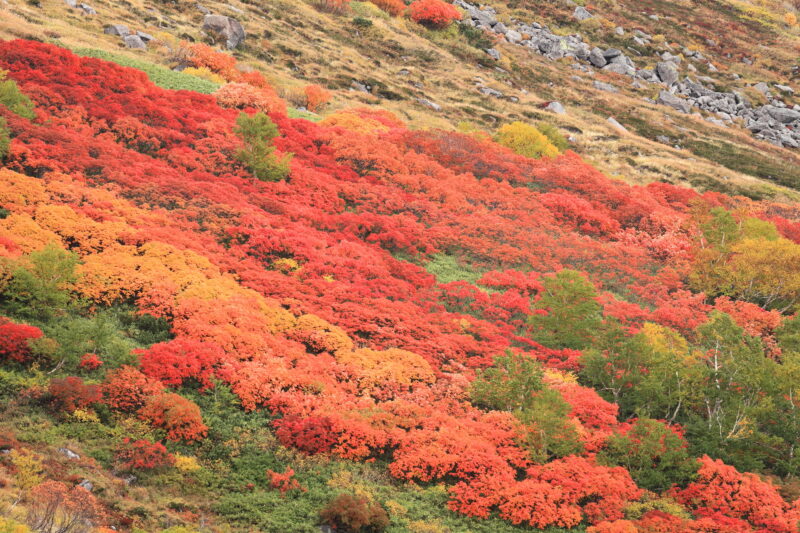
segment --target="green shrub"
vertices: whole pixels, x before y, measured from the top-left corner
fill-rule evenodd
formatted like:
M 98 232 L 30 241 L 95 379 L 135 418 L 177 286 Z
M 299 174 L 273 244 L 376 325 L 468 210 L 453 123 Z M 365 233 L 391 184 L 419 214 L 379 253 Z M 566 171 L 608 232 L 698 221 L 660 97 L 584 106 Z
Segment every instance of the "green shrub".
M 293 155 L 286 154 L 279 158 L 275 154 L 274 139 L 279 136 L 278 128 L 267 115 L 261 111 L 251 116 L 242 112 L 237 119 L 237 126 L 234 131 L 244 143 L 244 147 L 238 152 L 238 158 L 252 173 L 256 178 L 262 181 L 279 181 L 287 178 L 289 174 L 289 164 Z
M 34 106 L 29 97 L 20 91 L 15 81 L 6 78 L 8 72 L 0 69 L 0 104 L 6 107 L 12 112 L 22 117 L 30 119 L 35 118 Z
M 72 296 L 67 288 L 77 279 L 75 269 L 78 263 L 78 256 L 51 244 L 38 251 L 30 253 L 27 259 L 31 266 L 20 266 L 14 270 L 7 288 L 2 296 L 9 301 L 10 307 L 20 315 L 36 318 L 48 318 L 65 312 L 72 302 Z
M 88 48 L 77 48 L 72 51 L 81 56 L 91 57 L 115 63 L 122 66 L 134 68 L 144 72 L 155 85 L 169 90 L 186 90 L 206 94 L 210 94 L 219 89 L 220 85 L 212 81 L 181 72 L 174 71 L 164 66 L 119 54 Z
M 537 129 L 548 138 L 553 145 L 561 152 L 565 151 L 569 148 L 569 144 L 565 137 L 561 133 L 555 125 L 543 122 L 537 123 Z
M 7 122 L 4 117 L 0 117 L 0 162 L 4 159 L 8 152 L 10 145 L 10 133 L 7 126 Z

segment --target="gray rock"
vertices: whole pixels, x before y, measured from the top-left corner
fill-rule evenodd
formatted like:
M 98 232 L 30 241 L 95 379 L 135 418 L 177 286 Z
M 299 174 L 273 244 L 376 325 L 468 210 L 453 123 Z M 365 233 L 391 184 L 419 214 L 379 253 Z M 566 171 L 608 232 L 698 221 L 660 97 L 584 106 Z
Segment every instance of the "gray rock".
M 493 27 L 493 31 L 496 33 L 502 34 L 506 34 L 508 30 L 506 26 L 501 22 L 497 22 Z
M 141 31 L 137 31 L 136 34 L 137 35 L 146 43 L 154 40 L 153 36 L 147 33 Z
M 594 88 L 605 91 L 615 93 L 620 91 L 614 86 L 610 84 L 598 81 L 594 81 L 593 84 Z
M 97 15 L 97 11 L 91 6 L 87 4 L 83 3 L 78 3 L 77 7 L 82 13 L 82 14 L 86 16 Z
M 522 41 L 522 34 L 515 30 L 508 30 L 505 34 L 506 40 L 511 43 L 516 44 Z
M 687 114 L 690 112 L 691 108 L 690 104 L 685 100 L 680 98 L 665 90 L 662 90 L 657 98 L 656 103 L 668 106 L 681 112 Z
M 478 91 L 482 94 L 493 97 L 497 98 L 501 98 L 504 96 L 502 92 L 498 91 L 498 90 L 483 86 L 479 86 Z
M 713 63 L 709 62 L 707 65 L 709 72 L 714 72 L 714 73 L 718 72 L 717 66 L 716 68 Z
M 788 124 L 798 120 L 800 120 L 800 112 L 793 109 L 774 107 L 776 106 L 765 106 L 762 108 L 770 117 L 783 124 Z
M 706 39 L 706 44 L 710 47 L 716 47 L 718 43 L 715 40 L 711 39 Z
M 65 456 L 69 459 L 76 460 L 80 459 L 80 455 L 72 451 L 67 448 L 58 448 L 58 452 Z
M 486 53 L 496 61 L 500 61 L 501 55 L 499 51 L 493 48 L 490 48 L 485 50 Z
M 654 15 L 649 15 L 648 19 L 649 18 L 654 21 L 659 21 L 660 19 L 661 18 L 657 15 L 653 14 Z
M 753 86 L 754 89 L 765 95 L 766 95 L 770 93 L 769 86 L 764 82 L 759 82 Z
M 74 9 L 77 8 L 77 1 L 75 0 L 65 0 L 65 2 L 69 7 Z
M 794 89 L 788 86 L 779 84 L 775 84 L 775 88 L 786 94 L 794 94 Z
M 634 36 L 633 39 L 634 43 L 640 46 L 645 46 L 649 43 L 647 41 L 642 38 L 638 36 Z
M 224 40 L 226 48 L 231 49 L 235 49 L 245 40 L 246 36 L 245 32 L 240 22 L 235 19 L 226 16 L 218 15 L 205 15 L 202 29 L 211 34 L 220 40 Z
M 93 488 L 93 484 L 87 479 L 84 479 L 77 485 L 85 489 L 90 492 L 92 492 L 94 487 Z
M 137 35 L 127 35 L 122 38 L 127 48 L 136 49 L 146 49 L 147 45 L 141 37 Z
M 438 104 L 430 100 L 423 98 L 419 98 L 418 97 L 417 102 L 422 105 L 437 112 L 441 111 L 442 107 Z
M 612 117 L 608 117 L 607 122 L 613 127 L 621 132 L 626 133 L 629 131 L 614 118 Z
M 577 6 L 573 14 L 574 18 L 580 21 L 586 20 L 594 16 L 585 8 L 581 6 Z
M 195 6 L 196 9 L 202 13 L 206 15 L 211 14 L 211 10 L 201 4 L 197 3 Z
M 557 114 L 566 114 L 566 111 L 564 107 L 561 103 L 557 101 L 554 101 L 549 103 L 546 107 L 546 109 L 553 112 Z
M 674 63 L 668 61 L 658 62 L 655 70 L 660 80 L 669 87 L 676 83 L 678 81 L 679 75 L 678 70 Z
M 607 65 L 601 70 L 612 72 L 623 75 L 627 75 L 631 76 L 635 73 L 635 69 L 623 63 L 611 63 Z
M 614 48 L 609 48 L 603 52 L 603 56 L 606 60 L 610 60 L 614 58 L 618 57 L 622 55 L 622 51 L 618 49 Z
M 608 63 L 604 56 L 603 52 L 600 48 L 596 47 L 591 50 L 589 57 L 589 62 L 596 67 L 601 68 L 603 67 Z
M 122 37 L 130 34 L 130 30 L 127 25 L 117 24 L 112 25 L 104 27 L 104 34 L 115 35 Z
M 624 36 L 625 34 L 625 30 L 620 26 L 619 26 L 615 28 L 615 34 L 619 36 Z
M 660 135 L 661 136 L 656 136 L 655 140 L 661 143 L 666 144 L 671 144 L 671 138 L 666 136 Z

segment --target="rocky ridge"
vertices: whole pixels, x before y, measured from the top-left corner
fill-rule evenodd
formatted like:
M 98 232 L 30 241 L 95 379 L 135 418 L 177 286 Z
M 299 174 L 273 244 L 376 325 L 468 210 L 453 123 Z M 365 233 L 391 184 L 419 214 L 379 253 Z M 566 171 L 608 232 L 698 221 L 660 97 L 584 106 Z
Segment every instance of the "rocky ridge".
M 658 97 L 650 102 L 668 106 L 683 113 L 692 113 L 693 107 L 697 116 L 720 126 L 731 126 L 738 122 L 759 138 L 781 147 L 800 148 L 800 106 L 789 107 L 782 99 L 783 95 L 793 94 L 793 89 L 786 85 L 774 84 L 778 94 L 773 94 L 768 84 L 762 82 L 753 86 L 767 98 L 768 104 L 755 107 L 741 91 L 717 91 L 717 81 L 710 77 L 697 75 L 696 64 L 704 64 L 709 73 L 717 72 L 716 66 L 699 52 L 685 48 L 676 56 L 668 44 L 664 44 L 665 49 L 659 57 L 655 68 L 640 68 L 625 51 L 615 48 L 604 49 L 587 43 L 580 34 L 558 35 L 541 23 L 514 20 L 508 25 L 500 21 L 494 8 L 475 5 L 462 0 L 454 0 L 453 4 L 469 13 L 463 23 L 503 37 L 508 43 L 526 48 L 551 60 L 570 58 L 576 60 L 572 67 L 591 76 L 597 69 L 630 77 L 634 88 L 643 88 L 645 83 L 663 85 Z M 633 30 L 633 41 L 642 46 L 651 44 L 653 36 L 639 30 Z M 577 20 L 585 20 L 593 16 L 585 7 L 577 6 L 572 16 Z M 595 89 L 617 91 L 613 85 L 594 80 Z M 681 81 L 681 65 L 685 57 L 687 62 L 686 70 L 695 74 L 694 79 L 688 75 Z M 485 52 L 496 60 L 500 58 L 500 52 L 492 47 Z M 618 27 L 614 30 L 617 35 L 625 35 L 625 28 Z M 631 49 L 629 53 L 640 54 L 637 50 Z M 696 110 L 707 112 L 705 117 Z

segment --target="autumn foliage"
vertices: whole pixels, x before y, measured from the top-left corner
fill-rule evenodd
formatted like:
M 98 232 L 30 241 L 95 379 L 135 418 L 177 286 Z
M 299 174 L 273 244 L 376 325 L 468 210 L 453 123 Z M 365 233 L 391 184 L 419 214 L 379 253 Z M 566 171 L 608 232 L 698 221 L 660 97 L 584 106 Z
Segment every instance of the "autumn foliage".
M 442 0 L 416 0 L 409 7 L 410 16 L 415 22 L 438 29 L 445 28 L 450 25 L 453 21 L 461 20 L 461 14 L 453 5 Z
M 592 533 L 766 531 L 797 532 L 797 508 L 782 499 L 774 485 L 711 458 L 685 460 L 694 432 L 734 463 L 748 438 L 786 455 L 797 438 L 783 422 L 795 413 L 791 320 L 794 284 L 774 287 L 766 274 L 776 260 L 791 274 L 796 218 L 775 205 L 659 184 L 632 186 L 608 179 L 573 152 L 560 153 L 524 124 L 501 129 L 496 139 L 435 130 L 410 130 L 390 112 L 366 108 L 342 110 L 317 123 L 287 117 L 284 104 L 261 73 L 240 71 L 232 57 L 202 45 L 186 45 L 187 61 L 228 81 L 214 96 L 159 89 L 142 73 L 32 41 L 0 42 L 0 65 L 37 106 L 37 120 L 2 112 L 13 135 L 0 177 L 0 205 L 10 213 L 0 220 L 0 256 L 16 268 L 0 270 L 0 283 L 48 295 L 30 255 L 47 247 L 76 259 L 69 290 L 96 309 L 128 305 L 169 325 L 167 335 L 120 362 L 79 351 L 64 370 L 98 378 L 99 386 L 76 377 L 55 377 L 45 397 L 55 409 L 71 412 L 104 402 L 113 417 L 127 417 L 156 436 L 126 442 L 119 459 L 130 468 L 145 469 L 172 464 L 166 449 L 152 439 L 201 444 L 213 423 L 185 393 L 213 395 L 227 386 L 241 405 L 241 416 L 268 419 L 278 443 L 322 460 L 376 461 L 398 483 L 442 484 L 450 510 L 481 519 L 494 516 L 525 527 L 589 527 Z M 345 494 L 327 505 L 321 519 L 343 527 L 385 527 L 387 513 L 376 503 Z M 31 364 L 29 341 L 43 337 L 39 328 L 4 320 L 0 324 L 0 363 Z M 438 0 L 418 0 L 409 7 L 414 21 L 443 28 L 461 16 L 452 5 Z M 681 505 L 681 517 L 654 508 L 631 517 L 630 506 L 651 502 L 646 486 L 665 492 Z M 294 155 L 277 180 L 257 179 L 253 171 L 271 152 Z M 536 383 L 523 387 L 502 364 L 499 355 L 537 367 Z M 289 469 L 260 480 L 291 498 L 303 495 Z M 639 477 L 648 460 L 680 465 L 680 483 L 670 489 L 676 476 Z M 270 132 L 268 147 L 248 146 L 242 128 L 253 117 Z M 635 430 L 637 407 L 659 423 Z M 720 405 L 714 420 L 703 419 L 712 392 Z M 494 383 L 503 394 L 474 394 L 482 383 Z M 759 369 L 758 379 L 744 380 L 744 368 Z M 795 469 L 766 456 L 769 468 Z M 71 492 L 50 486 L 59 503 Z M 727 357 L 723 367 L 711 365 L 714 354 Z M 712 386 L 727 376 L 725 396 Z M 703 215 L 719 208 L 732 218 Z M 707 432 L 715 424 L 737 430 Z M 686 419 L 685 434 L 671 433 Z

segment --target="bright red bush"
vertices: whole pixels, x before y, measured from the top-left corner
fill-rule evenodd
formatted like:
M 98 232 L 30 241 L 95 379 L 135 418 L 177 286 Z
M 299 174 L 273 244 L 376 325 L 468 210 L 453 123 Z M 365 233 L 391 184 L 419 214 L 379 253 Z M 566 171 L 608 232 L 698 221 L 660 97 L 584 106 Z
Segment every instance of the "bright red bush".
M 225 355 L 222 349 L 215 344 L 182 337 L 170 341 L 156 344 L 139 353 L 141 370 L 146 376 L 156 379 L 169 386 L 179 386 L 190 380 L 196 380 L 204 388 L 212 387 L 215 370 L 224 360 Z
M 96 353 L 87 353 L 82 356 L 79 366 L 84 369 L 90 371 L 96 370 L 102 366 L 103 362 Z
M 0 362 L 4 362 L 8 361 L 20 363 L 25 362 L 31 357 L 31 351 L 29 345 L 29 341 L 41 338 L 43 334 L 39 328 L 23 324 L 16 324 L 4 317 L 0 317 Z
M 404 12 L 406 8 L 406 4 L 401 0 L 369 0 L 370 2 L 378 7 L 384 11 L 395 17 L 400 16 Z
M 102 390 L 105 403 L 112 408 L 123 412 L 132 413 L 142 408 L 149 399 L 161 393 L 164 388 L 160 382 L 144 375 L 138 369 L 128 366 L 124 366 L 109 372 L 102 386 Z
M 435 28 L 445 28 L 450 25 L 453 21 L 461 20 L 462 16 L 460 11 L 451 4 L 440 0 L 416 0 L 410 5 L 409 9 L 412 20 L 418 23 Z

